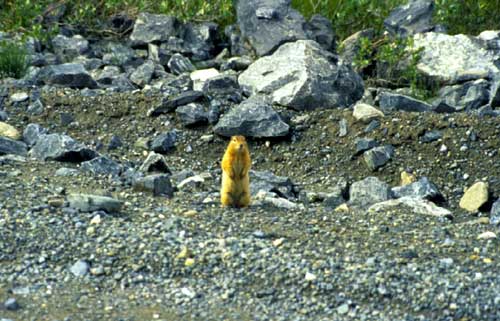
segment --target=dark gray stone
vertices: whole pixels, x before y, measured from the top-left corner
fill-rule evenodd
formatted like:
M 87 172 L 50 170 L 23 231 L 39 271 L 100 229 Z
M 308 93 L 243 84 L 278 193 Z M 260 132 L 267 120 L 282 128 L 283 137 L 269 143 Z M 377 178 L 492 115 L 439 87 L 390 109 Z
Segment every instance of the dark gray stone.
M 204 22 L 196 24 L 191 23 L 185 24 L 185 29 L 183 37 L 185 50 L 190 53 L 193 60 L 197 61 L 206 60 L 212 57 L 215 51 L 218 38 L 218 25 L 212 22 Z
M 271 53 L 284 43 L 308 38 L 304 29 L 305 21 L 301 14 L 291 8 L 291 0 L 249 0 L 247 1 L 238 1 L 236 7 L 237 19 L 243 38 L 248 40 L 259 56 L 267 55 Z
M 249 137 L 277 137 L 286 136 L 289 132 L 289 125 L 284 122 L 276 111 L 272 107 L 267 98 L 260 96 L 254 96 L 243 102 L 238 106 L 231 109 L 222 117 L 214 128 L 214 132 L 223 136 L 243 135 Z
M 176 131 L 171 131 L 169 132 L 161 133 L 151 141 L 151 145 L 150 146 L 151 150 L 152 150 L 158 153 L 166 153 L 170 151 L 175 147 L 177 139 L 177 135 Z
M 498 198 L 493 204 L 491 209 L 490 216 L 490 224 L 496 225 L 500 225 L 500 198 Z
M 357 156 L 369 150 L 378 146 L 379 145 L 377 141 L 373 139 L 369 138 L 357 138 L 355 142 L 356 146 L 356 148 L 354 156 Z
M 20 309 L 21 308 L 19 304 L 15 298 L 8 298 L 4 303 L 4 308 L 9 311 L 16 311 Z
M 490 97 L 489 104 L 492 108 L 500 107 L 500 77 L 497 77 L 497 78 L 491 81 Z
M 4 110 L 0 110 L 0 121 L 6 121 L 8 119 L 8 115 Z
M 195 70 L 196 69 L 189 59 L 178 53 L 176 53 L 171 57 L 167 64 L 170 71 L 174 74 L 179 75 L 185 73 L 189 73 Z
M 230 69 L 236 71 L 241 71 L 245 70 L 252 64 L 253 60 L 247 57 L 232 57 L 222 64 L 220 69 L 223 71 L 230 70 Z
M 136 88 L 133 83 L 129 80 L 126 74 L 121 74 L 111 79 L 113 80 L 111 82 L 110 88 L 112 88 L 119 92 L 123 92 L 135 90 Z
M 123 202 L 114 198 L 105 196 L 86 194 L 71 194 L 67 197 L 70 207 L 79 210 L 82 212 L 92 212 L 101 210 L 110 213 L 116 213 L 120 212 Z
M 245 42 L 241 34 L 237 25 L 229 25 L 224 29 L 224 33 L 229 42 L 231 55 L 234 56 L 240 56 L 251 55 L 252 51 L 250 44 Z
M 338 62 L 336 56 L 325 50 L 314 41 L 308 40 L 302 40 L 282 45 L 273 55 L 261 58 L 254 62 L 248 69 L 241 73 L 238 79 L 240 85 L 248 87 L 253 95 L 259 93 L 270 95 L 273 103 L 293 108 L 299 110 L 308 110 L 318 108 L 348 107 L 363 96 L 364 91 L 362 79 L 352 68 Z
M 83 55 L 89 52 L 89 42 L 84 38 L 80 35 L 76 35 L 70 38 L 60 34 L 52 38 L 51 42 L 54 53 L 58 55 L 61 60 L 65 62 L 68 62 L 81 55 Z
M 109 65 L 120 66 L 122 67 L 130 65 L 135 59 L 135 51 L 131 48 L 122 44 L 118 43 L 110 43 L 104 48 L 105 52 L 102 59 L 105 65 Z
M 435 141 L 440 139 L 441 137 L 442 139 L 443 134 L 441 131 L 437 130 L 433 130 L 431 131 L 427 131 L 420 139 L 421 142 L 423 143 L 427 143 Z
M 192 103 L 179 107 L 176 109 L 176 113 L 184 126 L 192 126 L 196 125 L 205 124 L 208 122 L 208 114 L 203 105 L 196 103 Z
M 385 201 L 391 198 L 391 191 L 389 185 L 375 177 L 368 177 L 360 181 L 355 182 L 351 185 L 349 193 L 349 203 L 365 207 L 376 203 Z
M 439 96 L 433 103 L 435 112 L 442 113 L 446 113 L 475 110 L 489 103 L 490 97 L 489 82 L 483 79 L 474 81 L 468 82 L 463 84 L 448 86 L 441 88 L 439 92 Z
M 39 75 L 40 79 L 48 85 L 53 85 L 66 87 L 79 88 L 97 88 L 97 84 L 93 78 L 90 75 L 84 68 L 83 65 L 79 64 L 69 63 L 65 64 L 49 66 L 45 67 L 41 70 Z
M 110 141 L 108 145 L 108 150 L 113 150 L 118 148 L 122 146 L 123 145 L 122 141 L 119 136 L 113 135 L 110 140 Z
M 130 34 L 130 39 L 134 45 L 144 45 L 150 43 L 156 43 L 168 41 L 170 37 L 177 37 L 182 30 L 182 24 L 175 18 L 176 17 L 158 14 L 140 13 L 135 21 L 134 27 L 131 36 Z
M 138 190 L 152 192 L 154 196 L 160 196 L 173 197 L 174 189 L 171 183 L 169 175 L 161 174 L 153 174 L 155 175 L 150 175 L 143 177 L 137 178 L 134 182 L 134 188 Z
M 99 84 L 104 85 L 111 85 L 116 77 L 122 73 L 120 67 L 116 66 L 106 66 L 101 70 L 99 70 L 95 72 L 93 72 L 93 77 Z
M 394 154 L 394 147 L 391 145 L 386 145 L 384 146 L 376 147 L 369 150 L 364 153 L 364 159 L 369 169 L 373 171 L 384 165 L 391 160 Z
M 235 93 L 239 94 L 240 89 L 238 84 L 237 77 L 233 75 L 227 75 L 223 74 L 218 76 L 213 77 L 206 80 L 203 85 L 203 91 L 206 95 L 210 97 L 214 97 L 227 96 Z
M 60 122 L 62 126 L 67 126 L 71 124 L 74 120 L 74 116 L 71 113 L 67 112 L 62 112 L 59 114 L 60 120 Z
M 155 64 L 151 60 L 147 60 L 147 61 L 136 69 L 130 76 L 130 80 L 135 84 L 140 87 L 144 87 L 145 85 L 149 84 L 153 76 L 153 74 L 155 70 Z
M 103 156 L 99 156 L 92 159 L 81 163 L 81 170 L 92 173 L 94 175 L 106 175 L 119 176 L 122 170 L 122 166 L 115 161 L 107 157 Z
M 421 177 L 418 181 L 402 186 L 392 188 L 393 197 L 398 198 L 405 197 L 405 196 L 429 200 L 435 202 L 442 202 L 444 199 L 443 195 L 441 194 L 436 185 L 429 181 L 428 177 Z
M 143 164 L 139 167 L 138 171 L 145 174 L 152 173 L 161 173 L 172 174 L 163 155 L 155 153 L 156 152 L 150 152 L 147 157 Z
M 53 160 L 67 162 L 80 162 L 92 159 L 97 157 L 97 153 L 93 150 L 78 142 L 69 136 L 58 134 L 41 135 L 32 149 L 29 154 L 33 157 L 40 160 Z
M 36 99 L 35 101 L 28 106 L 27 111 L 30 114 L 36 116 L 41 115 L 44 111 L 44 106 L 40 99 Z
M 148 58 L 153 61 L 162 65 L 163 66 L 167 66 L 168 62 L 171 58 L 172 54 L 167 51 L 166 49 L 162 48 L 161 47 L 154 44 L 148 44 L 148 54 L 149 52 Z
M 305 24 L 305 30 L 308 39 L 314 40 L 321 45 L 324 49 L 329 51 L 334 52 L 336 48 L 335 37 L 332 24 L 330 20 L 323 16 L 317 14 L 312 16 L 310 20 Z
M 27 146 L 25 143 L 18 141 L 13 140 L 9 138 L 4 137 L 0 137 L 0 155 L 8 155 L 10 154 L 22 156 L 26 156 L 27 154 Z
M 31 123 L 26 126 L 23 132 L 23 141 L 30 147 L 36 144 L 36 143 L 40 137 L 48 133 L 48 130 L 44 128 L 38 124 Z
M 422 101 L 415 99 L 411 97 L 399 94 L 387 92 L 383 91 L 378 95 L 379 101 L 379 105 L 382 111 L 386 113 L 393 111 L 419 112 L 426 112 L 432 110 L 432 106 Z
M 90 266 L 88 262 L 84 260 L 79 260 L 73 264 L 70 269 L 71 273 L 75 276 L 78 277 L 82 277 L 86 275 L 87 275 L 90 270 Z
M 249 176 L 250 174 L 250 186 L 251 194 L 254 195 L 258 193 L 259 191 L 272 192 L 276 193 L 279 196 L 284 198 L 291 199 L 296 198 L 297 194 L 295 185 L 293 183 L 290 178 L 282 176 L 278 176 L 269 171 L 257 171 L 251 170 Z
M 430 31 L 433 29 L 432 18 L 434 7 L 434 1 L 428 0 L 411 0 L 407 4 L 396 7 L 384 21 L 384 25 L 387 30 L 393 34 L 398 36 L 405 37 L 418 33 Z
M 161 114 L 170 112 L 175 110 L 178 106 L 182 106 L 190 103 L 197 102 L 205 98 L 203 92 L 197 91 L 191 91 L 191 90 L 182 93 L 174 98 L 168 97 L 163 99 L 160 106 L 156 108 L 151 112 L 151 116 L 157 116 Z

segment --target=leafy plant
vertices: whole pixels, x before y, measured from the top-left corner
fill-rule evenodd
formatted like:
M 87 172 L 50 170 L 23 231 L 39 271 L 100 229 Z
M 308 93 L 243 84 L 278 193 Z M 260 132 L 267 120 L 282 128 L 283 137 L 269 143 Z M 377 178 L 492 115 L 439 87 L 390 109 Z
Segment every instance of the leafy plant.
M 29 66 L 29 61 L 27 51 L 24 46 L 10 41 L 0 41 L 0 78 L 9 77 L 18 78 L 22 78 L 26 73 Z

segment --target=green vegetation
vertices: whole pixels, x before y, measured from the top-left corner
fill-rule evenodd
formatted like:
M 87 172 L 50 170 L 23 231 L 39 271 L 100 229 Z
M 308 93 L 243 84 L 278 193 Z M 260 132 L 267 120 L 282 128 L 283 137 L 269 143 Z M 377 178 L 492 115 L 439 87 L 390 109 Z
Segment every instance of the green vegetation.
M 27 51 L 24 47 L 13 42 L 7 41 L 0 41 L 0 78 L 9 77 L 17 78 L 21 78 L 25 75 L 29 65 Z

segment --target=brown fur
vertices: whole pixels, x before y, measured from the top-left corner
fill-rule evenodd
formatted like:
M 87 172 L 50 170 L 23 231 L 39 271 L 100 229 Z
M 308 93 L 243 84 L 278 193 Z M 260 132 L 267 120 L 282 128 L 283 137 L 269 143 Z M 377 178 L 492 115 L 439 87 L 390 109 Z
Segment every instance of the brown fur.
M 222 206 L 247 207 L 250 203 L 249 172 L 251 164 L 251 160 L 249 150 L 244 136 L 233 136 L 227 148 L 223 157 L 221 166 L 223 172 L 222 176 L 221 199 Z

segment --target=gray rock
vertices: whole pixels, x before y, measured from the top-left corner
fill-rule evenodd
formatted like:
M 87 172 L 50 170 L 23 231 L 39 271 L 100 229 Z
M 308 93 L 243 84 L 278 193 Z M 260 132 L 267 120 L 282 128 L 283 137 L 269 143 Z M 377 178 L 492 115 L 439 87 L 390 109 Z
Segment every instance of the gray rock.
M 78 142 L 69 136 L 58 134 L 41 135 L 32 149 L 29 154 L 33 157 L 40 160 L 53 160 L 67 162 L 80 162 L 92 159 L 96 157 L 97 153 L 93 150 Z
M 151 142 L 150 147 L 154 152 L 161 153 L 161 154 L 166 153 L 170 151 L 175 147 L 177 139 L 177 135 L 176 131 L 172 131 L 168 132 L 162 133 L 155 137 Z
M 92 73 L 93 78 L 100 84 L 105 85 L 111 85 L 113 81 L 116 77 L 122 73 L 120 67 L 116 66 L 106 66 L 101 70 L 96 70 L 96 71 Z
M 500 107 L 500 76 L 495 78 L 495 79 L 491 81 L 490 96 L 489 105 L 494 108 L 496 107 Z
M 122 170 L 122 166 L 115 161 L 107 157 L 103 156 L 99 156 L 92 159 L 81 163 L 81 169 L 84 171 L 89 172 L 95 175 L 108 175 L 119 176 Z
M 153 44 L 149 43 L 151 44 L 148 44 L 148 58 L 156 63 L 158 63 L 164 66 L 167 66 L 168 62 L 170 59 L 172 55 L 165 49 L 160 47 L 160 46 Z
M 357 138 L 355 142 L 356 146 L 356 148 L 354 156 L 357 156 L 369 150 L 378 146 L 379 145 L 377 141 L 373 139 L 369 138 Z
M 67 63 L 68 64 L 55 65 L 44 67 L 39 74 L 40 78 L 45 84 L 49 85 L 53 85 L 66 87 L 79 88 L 97 88 L 97 84 L 93 78 L 90 75 L 84 68 L 83 65 L 79 64 Z
M 185 50 L 190 53 L 192 58 L 195 60 L 206 60 L 212 57 L 216 47 L 218 35 L 218 25 L 212 22 L 204 22 L 196 24 L 189 23 L 184 26 L 185 30 L 183 36 Z
M 226 62 L 221 65 L 221 70 L 224 71 L 228 70 L 241 71 L 245 70 L 252 64 L 253 60 L 247 57 L 230 57 Z
M 393 111 L 419 112 L 426 112 L 432 110 L 432 106 L 422 101 L 404 95 L 383 91 L 378 96 L 380 109 L 385 113 Z
M 94 71 L 103 67 L 104 63 L 101 59 L 97 58 L 88 58 L 84 56 L 80 56 L 78 57 L 71 62 L 75 63 L 79 63 L 83 65 L 86 70 L 90 71 Z
M 373 119 L 375 120 L 370 121 L 370 123 L 365 127 L 364 132 L 365 133 L 369 133 L 380 127 L 381 124 L 380 121 Z
M 48 130 L 44 128 L 38 124 L 30 123 L 25 128 L 23 132 L 23 141 L 30 147 L 36 144 L 36 143 L 40 137 L 48 133 Z
M 396 7 L 384 21 L 385 28 L 391 33 L 398 36 L 405 37 L 424 32 L 431 31 L 433 28 L 432 21 L 432 17 L 434 9 L 434 1 L 428 0 L 412 0 L 406 4 Z
M 55 176 L 60 176 L 64 177 L 73 176 L 77 176 L 79 173 L 80 172 L 76 169 L 63 167 L 58 169 L 57 169 L 55 173 Z
M 256 194 L 260 191 L 276 193 L 278 196 L 289 199 L 292 199 L 296 197 L 296 188 L 290 178 L 282 176 L 278 176 L 269 171 L 257 171 L 251 170 L 249 176 L 250 174 L 250 190 L 252 195 Z
M 108 150 L 113 150 L 118 148 L 122 146 L 123 145 L 122 141 L 119 136 L 113 135 L 110 140 L 110 141 L 108 145 Z
M 435 202 L 441 202 L 445 199 L 436 186 L 436 185 L 429 181 L 428 177 L 421 177 L 418 181 L 402 186 L 392 188 L 392 193 L 395 198 L 408 197 L 426 199 Z
M 453 213 L 447 209 L 437 206 L 433 203 L 429 201 L 420 198 L 406 197 L 401 197 L 401 198 L 384 201 L 379 202 L 369 207 L 367 211 L 374 212 L 381 212 L 385 213 L 390 210 L 396 207 L 403 206 L 410 208 L 411 212 L 416 214 L 429 215 L 439 217 L 453 218 Z
M 498 58 L 498 54 L 491 50 L 487 50 L 482 42 L 473 37 L 459 34 L 452 36 L 446 34 L 431 32 L 417 34 L 413 37 L 414 41 L 414 48 L 424 48 L 421 52 L 421 58 L 417 66 L 418 71 L 425 76 L 441 84 L 447 84 L 451 85 L 464 82 L 463 81 L 487 78 L 491 78 L 500 71 L 496 63 Z
M 167 64 L 169 69 L 173 74 L 178 75 L 185 73 L 189 73 L 195 70 L 196 69 L 189 59 L 178 53 L 176 53 L 171 57 Z
M 364 153 L 364 159 L 369 169 L 373 171 L 386 164 L 393 157 L 394 153 L 394 147 L 391 145 L 386 145 L 384 146 L 376 147 L 369 150 Z
M 241 86 L 246 86 L 254 93 L 270 94 L 274 103 L 300 110 L 308 110 L 318 108 L 346 107 L 352 104 L 362 97 L 364 91 L 362 78 L 349 67 L 338 63 L 335 56 L 322 48 L 316 42 L 309 40 L 301 40 L 294 43 L 288 43 L 281 46 L 273 55 L 261 58 L 256 61 L 245 71 L 239 76 L 239 82 Z
M 44 111 L 44 106 L 40 99 L 36 99 L 35 101 L 28 106 L 27 111 L 30 114 L 36 116 L 41 115 Z
M 237 25 L 229 25 L 224 29 L 224 33 L 229 42 L 230 51 L 232 56 L 240 56 L 251 55 L 252 51 L 251 47 L 243 38 L 239 29 Z
M 171 174 L 171 172 L 163 155 L 154 152 L 150 152 L 147 157 L 143 164 L 139 167 L 138 171 L 145 174 L 150 173 L 164 173 Z
M 247 1 L 238 1 L 236 7 L 237 19 L 243 38 L 248 40 L 251 45 L 259 56 L 267 55 L 271 53 L 284 43 L 307 38 L 304 28 L 305 21 L 301 14 L 291 8 L 291 0 L 269 0 L 265 1 L 259 0 L 251 0 Z
M 208 114 L 203 105 L 196 103 L 192 103 L 179 107 L 175 110 L 177 115 L 184 126 L 190 126 L 202 124 L 206 124 L 208 121 Z
M 83 55 L 89 52 L 89 42 L 84 38 L 80 35 L 76 35 L 70 38 L 60 34 L 52 38 L 51 42 L 53 49 L 54 53 L 58 55 L 61 60 L 65 62 L 68 62 L 81 55 Z
M 8 119 L 8 115 L 5 111 L 1 110 L 0 111 L 0 121 L 6 121 Z
M 368 206 L 377 203 L 385 201 L 391 198 L 391 191 L 389 185 L 375 177 L 368 177 L 360 181 L 354 182 L 351 186 L 349 192 L 349 202 L 356 205 L 363 206 Z
M 342 49 L 340 52 L 340 56 L 345 64 L 351 65 L 354 61 L 358 55 L 361 48 L 361 41 L 364 37 L 371 41 L 375 35 L 375 31 L 372 29 L 366 29 L 357 32 L 353 34 L 344 40 L 342 42 L 340 46 Z
M 454 112 L 475 110 L 482 106 L 487 104 L 490 98 L 489 87 L 488 81 L 482 79 L 473 81 L 458 85 L 448 86 L 441 88 L 438 94 L 439 97 L 433 101 L 434 111 L 440 113 L 449 113 Z
M 348 124 L 346 119 L 344 118 L 342 118 L 339 122 L 339 137 L 343 137 L 347 136 L 348 132 Z
M 73 264 L 70 269 L 71 273 L 75 276 L 78 277 L 82 277 L 86 275 L 87 275 L 90 270 L 90 266 L 88 262 L 84 260 L 79 260 Z
M 223 74 L 223 75 L 216 76 L 208 79 L 204 82 L 202 90 L 207 96 L 214 97 L 227 96 L 235 93 L 239 94 L 240 88 L 236 76 L 232 75 L 227 75 Z
M 29 95 L 25 92 L 17 92 L 19 93 L 15 93 L 10 96 L 10 100 L 13 104 L 20 103 L 27 101 L 29 99 Z
M 113 77 L 111 83 L 110 88 L 112 88 L 119 92 L 131 91 L 137 89 L 134 85 L 125 74 L 120 74 L 119 76 Z
M 135 84 L 140 87 L 144 87 L 145 85 L 149 84 L 153 76 L 153 74 L 155 70 L 155 64 L 151 60 L 147 60 L 147 61 L 136 69 L 130 76 L 130 80 Z
M 74 118 L 73 114 L 66 112 L 62 112 L 59 114 L 60 120 L 60 122 L 62 126 L 67 126 L 74 122 Z
M 153 175 L 149 175 L 144 177 L 140 177 L 134 180 L 134 188 L 138 190 L 152 192 L 154 196 L 162 196 L 173 197 L 174 189 L 171 183 L 169 175 L 161 174 L 155 174 Z
M 167 97 L 163 99 L 159 107 L 157 107 L 151 112 L 151 116 L 157 116 L 161 114 L 170 112 L 175 110 L 179 106 L 187 105 L 187 104 L 195 102 L 202 100 L 206 96 L 204 96 L 203 92 L 197 91 L 193 91 L 189 90 L 191 91 L 186 91 L 180 94 L 173 98 L 171 97 Z
M 491 209 L 490 216 L 490 224 L 497 225 L 499 225 L 500 223 L 500 198 L 498 198 L 493 204 Z
M 8 298 L 4 303 L 4 308 L 9 311 L 16 311 L 20 309 L 21 308 L 19 304 L 15 298 Z
M 103 56 L 103 60 L 104 64 L 108 65 L 121 66 L 126 66 L 132 63 L 135 59 L 135 53 L 133 49 L 129 47 L 119 43 L 110 43 L 103 49 L 106 51 Z
M 420 139 L 421 142 L 423 143 L 427 143 L 432 142 L 438 140 L 442 138 L 443 134 L 441 131 L 437 130 L 433 130 L 431 131 L 427 131 Z
M 214 128 L 214 132 L 222 136 L 243 135 L 249 137 L 279 137 L 286 136 L 289 132 L 289 125 L 284 122 L 276 111 L 271 107 L 267 98 L 260 96 L 253 96 L 236 107 L 233 108 L 223 115 L 217 124 Z
M 70 207 L 80 210 L 82 212 L 92 212 L 101 210 L 105 211 L 109 213 L 116 213 L 120 211 L 123 204 L 123 202 L 114 198 L 105 196 L 86 194 L 70 194 L 67 198 Z
M 180 22 L 175 18 L 176 17 L 158 14 L 140 13 L 135 21 L 134 27 L 130 39 L 134 45 L 144 45 L 150 43 L 156 43 L 168 41 L 170 37 L 177 37 L 182 29 Z
M 315 41 L 321 45 L 324 49 L 329 51 L 334 52 L 336 48 L 335 37 L 332 24 L 330 20 L 323 16 L 317 14 L 312 16 L 310 20 L 305 24 L 305 31 L 307 35 L 307 38 Z
M 25 143 L 8 138 L 4 137 L 0 137 L 0 155 L 8 155 L 10 154 L 22 156 L 26 156 L 27 154 L 27 146 Z

